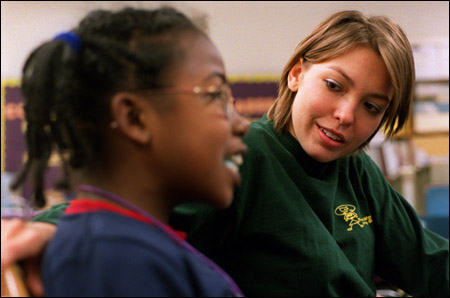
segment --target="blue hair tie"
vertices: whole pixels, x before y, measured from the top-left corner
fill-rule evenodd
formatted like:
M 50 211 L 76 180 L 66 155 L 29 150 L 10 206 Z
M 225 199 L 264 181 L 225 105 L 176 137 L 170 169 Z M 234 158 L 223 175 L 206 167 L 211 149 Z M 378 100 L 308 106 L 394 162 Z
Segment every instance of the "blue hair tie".
M 59 34 L 54 37 L 54 40 L 61 40 L 68 44 L 76 53 L 79 53 L 81 50 L 81 41 L 79 37 L 79 36 L 72 32 L 65 32 L 60 34 Z

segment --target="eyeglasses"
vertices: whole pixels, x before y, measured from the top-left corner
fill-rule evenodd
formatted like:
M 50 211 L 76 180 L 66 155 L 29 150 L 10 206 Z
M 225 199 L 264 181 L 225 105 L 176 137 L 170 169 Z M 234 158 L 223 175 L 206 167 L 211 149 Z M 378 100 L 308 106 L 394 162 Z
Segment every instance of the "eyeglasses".
M 187 94 L 200 95 L 209 102 L 215 101 L 215 100 L 219 101 L 226 117 L 228 118 L 230 115 L 236 99 L 233 98 L 231 89 L 229 85 L 222 85 L 218 87 L 214 86 L 204 87 L 194 87 L 193 89 L 175 88 L 163 88 L 150 91 L 153 94 Z

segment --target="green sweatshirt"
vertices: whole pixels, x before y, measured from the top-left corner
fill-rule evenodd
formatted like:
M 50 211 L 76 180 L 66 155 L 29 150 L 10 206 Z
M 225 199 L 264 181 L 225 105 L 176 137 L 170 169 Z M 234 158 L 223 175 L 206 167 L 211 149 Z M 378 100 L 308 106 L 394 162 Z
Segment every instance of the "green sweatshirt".
M 245 294 L 249 296 L 375 296 L 374 276 L 376 275 L 415 296 L 449 296 L 449 244 L 447 240 L 423 228 L 417 214 L 407 201 L 390 186 L 374 162 L 364 152 L 328 163 L 320 163 L 310 158 L 290 134 L 278 134 L 270 123 L 265 116 L 253 124 L 245 140 L 250 149 L 241 168 L 243 180 L 230 207 L 222 211 L 216 211 L 207 206 L 198 204 L 186 204 L 177 206 L 170 222 L 174 228 L 188 231 L 188 240 L 217 263 L 234 278 Z M 45 218 L 45 214 L 41 215 L 40 221 L 53 221 L 58 211 Z

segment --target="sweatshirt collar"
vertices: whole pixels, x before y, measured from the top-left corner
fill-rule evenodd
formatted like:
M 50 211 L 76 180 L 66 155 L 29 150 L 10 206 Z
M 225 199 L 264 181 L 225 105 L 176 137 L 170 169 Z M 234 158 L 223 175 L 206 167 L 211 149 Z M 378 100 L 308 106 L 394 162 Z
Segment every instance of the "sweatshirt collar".
M 267 115 L 265 114 L 262 119 L 266 121 L 270 124 L 270 128 L 277 137 L 281 143 L 296 159 L 298 163 L 307 174 L 313 177 L 320 179 L 325 173 L 330 164 L 337 162 L 335 161 L 327 162 L 325 163 L 319 162 L 309 156 L 306 152 L 302 147 L 297 139 L 289 132 L 281 133 L 277 131 L 274 127 L 273 122 L 267 119 Z

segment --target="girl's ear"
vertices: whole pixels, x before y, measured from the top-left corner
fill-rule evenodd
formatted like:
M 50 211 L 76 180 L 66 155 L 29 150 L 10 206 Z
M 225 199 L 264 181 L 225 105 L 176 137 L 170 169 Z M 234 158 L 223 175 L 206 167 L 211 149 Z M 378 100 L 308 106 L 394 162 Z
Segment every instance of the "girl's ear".
M 125 136 L 134 141 L 143 144 L 147 144 L 151 141 L 152 133 L 151 135 L 150 114 L 150 104 L 143 99 L 133 94 L 126 92 L 119 92 L 114 95 L 110 103 L 112 123 L 111 121 L 111 127 L 123 133 Z
M 302 71 L 303 57 L 301 57 L 299 61 L 291 67 L 291 68 L 288 74 L 288 86 L 291 91 L 295 92 L 298 90 L 299 84 L 299 78 Z

